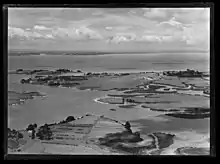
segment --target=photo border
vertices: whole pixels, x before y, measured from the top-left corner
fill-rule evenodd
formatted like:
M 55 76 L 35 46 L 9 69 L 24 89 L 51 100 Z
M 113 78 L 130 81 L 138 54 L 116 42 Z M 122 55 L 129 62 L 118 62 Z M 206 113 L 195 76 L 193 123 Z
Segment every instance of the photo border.
M 215 49 L 214 44 L 214 3 L 209 2 L 207 3 L 199 3 L 126 3 L 122 4 L 120 3 L 98 4 L 58 4 L 60 5 L 54 4 L 12 4 L 3 6 L 3 68 L 4 86 L 3 84 L 4 90 L 4 102 L 3 119 L 4 139 L 3 143 L 4 147 L 4 159 L 7 160 L 18 159 L 16 160 L 27 159 L 84 159 L 86 156 L 88 160 L 88 158 L 95 159 L 98 157 L 98 159 L 102 158 L 106 159 L 110 156 L 78 155 L 46 155 L 42 154 L 36 155 L 26 154 L 28 155 L 23 155 L 7 154 L 7 138 L 8 116 L 8 93 L 7 95 L 8 89 L 8 43 L 7 45 L 8 37 L 8 8 L 22 7 L 27 8 L 33 7 L 36 8 L 45 8 L 49 7 L 58 8 L 78 8 L 76 7 L 84 8 L 88 8 L 86 7 L 93 8 L 146 8 L 144 7 L 153 8 L 163 8 L 168 7 L 173 8 L 182 7 L 180 8 L 189 7 L 210 7 L 210 93 L 210 108 L 211 112 L 210 117 L 210 156 L 203 156 L 206 157 L 216 157 L 216 129 L 215 122 L 216 124 L 215 101 L 215 67 L 214 63 L 215 59 L 214 50 Z M 144 157 L 151 158 L 155 159 L 159 157 L 161 158 L 172 157 L 168 155 L 162 155 L 149 156 L 141 156 Z M 178 155 L 173 157 L 177 157 L 177 159 L 180 159 Z M 112 154 L 110 158 L 114 157 Z M 198 157 L 201 158 L 201 156 Z

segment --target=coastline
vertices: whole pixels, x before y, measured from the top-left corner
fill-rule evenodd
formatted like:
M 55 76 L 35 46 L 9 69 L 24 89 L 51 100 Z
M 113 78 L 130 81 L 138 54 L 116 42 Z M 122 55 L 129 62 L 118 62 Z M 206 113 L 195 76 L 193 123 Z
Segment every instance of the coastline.
M 84 91 L 85 93 L 89 91 L 90 93 L 97 92 L 102 92 L 104 91 L 108 93 L 103 97 L 97 97 L 92 100 L 93 102 L 104 105 L 109 105 L 109 103 L 107 102 L 99 102 L 100 98 L 104 100 L 104 99 L 114 97 L 114 93 L 115 95 L 119 95 L 121 96 L 116 96 L 119 100 L 125 94 L 129 100 L 130 99 L 135 98 L 135 101 L 130 103 L 130 104 L 134 103 L 132 107 L 129 106 L 129 102 L 126 107 L 126 104 L 122 104 L 123 108 L 119 104 L 115 103 L 111 105 L 118 105 L 120 106 L 116 107 L 116 111 L 111 111 L 112 115 L 112 116 L 117 115 L 117 112 L 121 110 L 128 110 L 128 112 L 137 109 L 133 107 L 135 107 L 139 110 L 141 110 L 141 105 L 146 101 L 141 101 L 145 99 L 149 100 L 152 99 L 150 95 L 156 95 L 162 98 L 163 100 L 163 94 L 168 94 L 172 95 L 168 90 L 163 93 L 160 92 L 163 90 L 159 91 L 157 87 L 161 88 L 165 87 L 165 89 L 168 85 L 168 88 L 172 86 L 172 77 L 171 79 L 170 84 L 156 84 L 155 82 L 161 80 L 160 75 L 163 79 L 164 75 L 162 75 L 164 71 L 157 72 L 153 72 L 149 71 L 143 73 L 139 72 L 133 73 L 130 72 L 125 75 L 123 75 L 124 72 L 118 73 L 114 73 L 110 74 L 105 71 L 100 73 L 96 73 L 92 72 L 92 75 L 87 77 L 84 81 L 87 82 L 90 78 L 103 79 L 103 81 L 106 77 L 106 82 L 104 81 L 102 88 L 98 88 L 96 91 L 96 89 L 92 87 L 93 83 L 88 83 L 88 85 L 87 89 L 83 90 L 82 90 L 76 86 L 72 88 L 77 90 L 77 92 L 81 92 Z M 159 141 L 157 137 L 153 139 L 155 143 L 151 142 L 150 143 L 150 144 L 157 145 L 155 149 L 145 151 L 144 149 L 148 149 L 148 146 L 144 148 L 138 148 L 133 144 L 127 144 L 121 143 L 117 146 L 116 146 L 118 150 L 112 149 L 115 151 L 119 151 L 120 153 L 119 149 L 123 149 L 122 153 L 124 152 L 126 155 L 126 151 L 130 152 L 130 151 L 135 153 L 137 148 L 141 152 L 147 154 L 161 154 L 165 153 L 165 151 L 161 149 L 161 151 L 158 146 L 161 142 L 165 142 L 167 134 L 169 137 L 169 135 L 162 130 L 158 132 L 159 137 L 161 134 L 164 141 Z M 111 77 L 117 75 L 116 80 L 112 80 L 111 82 L 116 84 L 122 80 L 127 80 L 138 80 L 138 83 L 132 84 L 132 87 L 124 88 L 124 86 L 115 85 L 116 87 L 112 86 L 112 88 L 110 87 L 108 82 Z M 80 117 L 75 119 L 75 120 L 79 120 L 90 116 L 99 117 L 101 117 L 96 115 L 90 114 L 85 114 Z M 91 135 L 102 133 L 106 133 L 104 129 L 100 131 L 101 130 L 95 130 L 98 128 L 94 128 L 96 129 L 93 129 Z M 150 79 L 146 77 L 144 78 L 141 77 L 144 75 L 148 76 L 149 73 L 150 77 L 152 73 L 158 76 L 152 76 L 152 78 Z M 134 90 L 134 92 L 137 86 L 139 89 L 139 91 L 137 90 L 137 93 L 126 93 L 126 92 Z M 46 86 L 51 88 L 56 87 L 63 89 L 65 88 L 68 89 L 68 87 L 54 86 Z M 192 89 L 189 85 L 184 83 L 186 88 L 186 90 L 188 90 Z M 55 74 L 50 77 L 55 77 L 59 78 L 62 74 L 58 76 Z M 110 97 L 108 94 L 111 90 L 113 93 Z M 139 93 L 140 90 L 141 91 L 143 95 L 138 97 Z M 112 130 L 111 126 L 109 125 L 109 130 L 107 134 Z M 106 89 L 104 85 L 105 83 L 110 88 Z M 156 102 L 165 103 L 162 99 Z M 86 76 L 88 74 L 84 72 L 83 72 L 82 76 Z M 167 142 L 171 144 L 173 141 L 171 142 L 170 137 Z M 30 85 L 41 85 L 41 83 L 37 84 L 39 83 L 34 84 L 34 83 Z M 111 149 L 111 146 L 109 147 L 107 142 L 107 149 Z M 177 136 L 177 133 L 171 131 L 167 133 L 175 133 Z M 182 93 L 179 95 L 187 95 L 186 93 Z M 136 129 L 137 128 L 132 125 L 132 129 Z M 161 126 L 159 121 L 156 125 Z M 115 121 L 112 122 L 118 122 L 117 118 L 116 120 L 112 119 L 113 120 Z M 126 134 L 120 132 L 120 135 L 124 135 Z M 71 77 L 73 75 L 68 75 L 67 78 Z M 82 78 L 79 76 L 75 76 L 74 79 L 79 77 Z M 163 113 L 158 112 L 158 116 Z M 50 148 L 50 144 L 47 143 L 47 147 L 49 146 Z M 99 77 L 99 75 L 103 75 L 103 77 Z M 150 106 L 148 110 L 152 110 Z M 111 119 L 106 119 L 110 122 Z M 173 93 L 173 95 L 174 95 L 179 93 Z M 153 99 L 159 99 L 154 97 L 153 97 Z M 129 95 L 133 95 L 132 96 L 129 98 Z M 201 97 L 199 96 L 204 97 L 201 95 L 196 97 Z M 138 100 L 138 98 L 139 97 L 142 99 Z M 150 91 L 150 94 L 146 92 Z M 115 135 L 119 135 L 116 132 Z M 85 129 L 86 127 L 88 125 L 85 125 Z M 116 130 L 119 128 L 117 128 L 113 130 Z M 68 142 L 66 141 L 61 141 L 64 142 Z M 148 83 L 150 83 L 150 87 L 149 85 Z M 26 84 L 22 84 L 20 85 L 24 85 Z M 172 87 L 176 87 L 175 85 Z M 190 96 L 194 96 L 196 95 L 192 95 Z M 200 113 L 196 114 L 200 115 Z M 181 153 L 179 150 L 179 154 Z M 138 78 L 135 77 L 137 76 Z M 132 121 L 131 122 L 133 125 Z M 71 141 L 74 142 L 76 141 Z

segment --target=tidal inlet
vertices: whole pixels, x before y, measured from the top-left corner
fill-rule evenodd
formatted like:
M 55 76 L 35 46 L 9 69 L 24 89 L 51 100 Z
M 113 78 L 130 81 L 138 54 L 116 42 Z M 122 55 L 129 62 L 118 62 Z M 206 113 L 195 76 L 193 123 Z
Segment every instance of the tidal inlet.
M 209 43 L 209 16 L 210 8 L 60 8 L 34 8 L 8 7 L 8 95 L 7 150 L 8 154 L 15 154 L 100 155 L 210 155 L 210 77 L 209 62 L 210 58 Z

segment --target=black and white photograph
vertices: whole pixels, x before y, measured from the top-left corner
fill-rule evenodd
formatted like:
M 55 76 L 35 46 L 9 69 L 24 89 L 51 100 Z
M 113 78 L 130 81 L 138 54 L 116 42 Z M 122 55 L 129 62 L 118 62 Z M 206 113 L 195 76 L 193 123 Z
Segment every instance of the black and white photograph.
M 210 7 L 129 7 L 54 7 L 32 7 L 12 6 L 7 8 L 7 79 L 7 133 L 7 154 L 58 155 L 156 155 L 186 156 L 211 155 L 210 134 L 210 107 L 210 15 L 211 11 Z

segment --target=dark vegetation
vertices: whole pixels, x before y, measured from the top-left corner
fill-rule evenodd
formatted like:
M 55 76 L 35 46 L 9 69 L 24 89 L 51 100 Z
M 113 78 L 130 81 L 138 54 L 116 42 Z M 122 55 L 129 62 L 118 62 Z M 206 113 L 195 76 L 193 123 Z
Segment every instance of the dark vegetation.
M 68 123 L 75 120 L 74 116 L 69 116 L 64 120 L 61 121 L 57 124 L 61 124 Z
M 165 115 L 179 118 L 190 119 L 200 119 L 209 118 L 210 117 L 210 113 L 199 113 L 195 114 L 187 113 L 179 112 L 175 112 L 177 113 L 166 113 Z
M 203 93 L 208 94 L 210 94 L 210 88 L 208 88 L 204 90 Z
M 140 107 L 146 108 L 150 108 L 150 110 L 154 111 L 163 112 L 169 112 L 164 115 L 175 117 L 177 118 L 192 119 L 198 119 L 209 118 L 210 116 L 210 108 L 196 107 L 183 107 L 175 109 L 176 108 L 166 109 L 156 108 L 152 108 L 148 107 L 148 106 L 143 105 Z
M 179 109 L 163 109 L 155 108 L 151 108 L 149 109 L 153 111 L 164 112 L 176 112 L 181 110 Z M 142 106 L 142 107 L 147 108 L 149 107 Z
M 210 116 L 210 108 L 194 107 L 195 108 L 191 107 L 187 107 L 189 108 L 184 108 L 184 110 L 182 112 L 168 113 L 165 115 L 179 118 L 190 119 L 200 119 L 209 118 Z
M 18 131 L 17 131 L 14 129 L 7 128 L 9 129 L 7 129 L 8 131 L 8 138 L 18 139 L 23 138 L 23 134 Z
M 154 94 L 132 94 L 134 95 L 130 94 L 107 94 L 107 96 L 112 97 L 117 97 L 128 98 L 140 96 L 149 96 Z
M 158 143 L 159 149 L 165 148 L 173 144 L 173 137 L 175 137 L 175 135 L 170 134 L 166 134 L 159 132 L 155 132 L 157 133 L 153 133 L 155 137 L 156 136 L 158 140 Z
M 120 105 L 117 107 L 122 108 L 132 108 L 136 106 L 135 104 L 128 104 L 126 105 Z
M 114 108 L 108 110 L 115 111 L 116 111 L 116 109 L 112 109 Z
M 210 153 L 209 149 L 205 148 L 195 147 L 180 147 L 182 148 L 177 148 L 175 152 L 177 153 L 175 154 L 182 155 L 210 155 Z
M 28 131 L 32 131 L 32 140 L 33 138 L 34 140 L 36 131 L 37 125 L 36 123 L 34 124 L 27 125 L 29 126 L 25 129 Z
M 140 137 L 140 133 L 139 132 L 131 133 L 133 132 L 123 131 L 125 132 L 111 134 L 113 133 L 108 134 L 103 138 L 99 138 L 99 142 L 101 146 L 102 145 L 128 153 L 135 154 L 141 154 L 144 152 L 142 151 L 156 149 L 158 145 L 159 150 L 164 148 L 168 147 L 173 144 L 173 137 L 175 137 L 175 135 L 158 132 L 156 132 L 152 134 L 148 134 L 148 137 L 152 138 L 152 142 L 145 145 L 137 145 L 136 143 L 144 140 Z M 126 125 L 129 129 L 130 125 L 129 122 L 127 122 Z M 158 142 L 156 142 L 156 137 L 157 139 Z
M 163 72 L 164 75 L 170 76 L 185 77 L 201 77 L 205 76 L 203 73 L 198 71 L 188 69 L 185 71 L 171 71 Z
M 138 134 L 134 133 L 133 134 L 127 131 L 123 131 L 125 132 L 116 133 L 112 133 L 108 134 L 103 138 L 100 138 L 99 140 L 101 145 L 112 146 L 116 143 L 121 142 L 133 143 L 143 141 L 143 140 Z
M 58 69 L 53 71 L 51 70 L 52 71 L 48 70 L 44 70 L 40 69 L 36 70 L 28 70 L 18 69 L 14 72 L 20 74 L 26 74 L 28 75 L 41 73 L 39 74 L 43 73 L 44 74 L 54 74 L 69 73 L 74 71 L 67 69 Z M 82 72 L 79 70 L 75 71 L 78 72 Z
M 182 112 L 168 113 L 165 115 L 179 118 L 192 119 L 200 119 L 209 118 L 210 116 L 210 108 L 196 107 L 186 107 L 188 108 L 184 108 L 184 110 Z
M 37 133 L 36 134 L 37 137 L 41 140 L 51 140 L 52 139 L 52 135 L 53 135 L 51 130 L 47 124 L 44 125 L 39 128 Z
M 36 123 L 34 124 L 27 125 L 29 126 L 25 129 L 28 131 L 29 130 L 33 130 L 37 128 L 37 124 Z
M 138 88 L 123 92 L 126 94 L 137 93 L 157 93 L 164 94 L 162 93 L 166 94 L 168 92 L 160 91 L 156 91 L 156 89 L 154 88 L 159 88 L 159 86 L 157 87 L 154 86 L 153 88 L 148 87 L 150 88 L 148 89 Z M 177 93 L 177 91 L 171 91 L 168 93 Z

